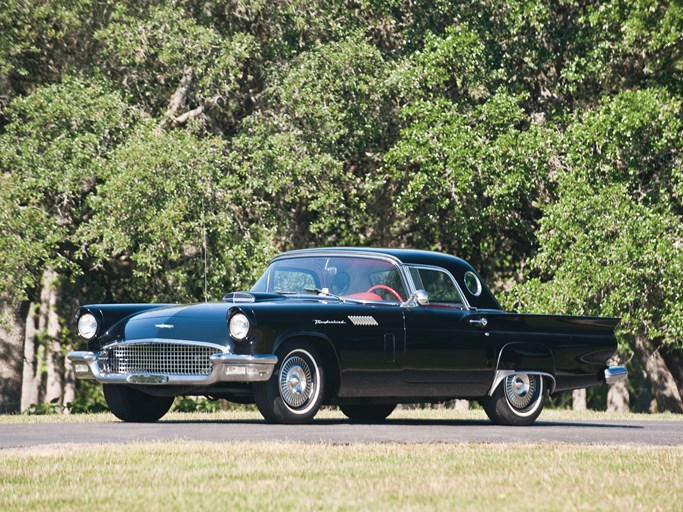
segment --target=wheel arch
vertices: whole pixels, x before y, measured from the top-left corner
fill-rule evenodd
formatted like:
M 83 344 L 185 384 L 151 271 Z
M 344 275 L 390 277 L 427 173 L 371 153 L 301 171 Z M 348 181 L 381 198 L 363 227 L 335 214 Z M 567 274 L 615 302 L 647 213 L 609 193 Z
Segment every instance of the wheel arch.
M 548 385 L 549 391 L 552 395 L 556 386 L 555 373 L 556 368 L 554 358 L 551 350 L 546 346 L 539 343 L 517 342 L 512 342 L 503 346 L 499 354 L 493 383 L 490 388 L 488 393 L 489 397 L 497 387 L 507 376 L 519 373 L 544 376 L 548 381 Z
M 325 402 L 334 397 L 338 394 L 340 383 L 341 366 L 340 365 L 338 355 L 331 340 L 327 337 L 318 333 L 292 333 L 276 340 L 273 349 L 275 353 L 286 345 L 296 345 L 303 342 L 312 344 L 318 351 L 324 371 L 325 377 Z

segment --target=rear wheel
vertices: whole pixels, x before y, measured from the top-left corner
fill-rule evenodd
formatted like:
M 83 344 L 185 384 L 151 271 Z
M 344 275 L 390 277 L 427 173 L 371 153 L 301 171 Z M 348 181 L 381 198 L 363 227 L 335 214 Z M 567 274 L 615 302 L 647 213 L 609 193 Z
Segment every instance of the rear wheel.
M 375 404 L 371 405 L 367 404 L 361 405 L 346 405 L 340 406 L 341 411 L 351 420 L 360 421 L 380 421 L 385 420 L 394 410 L 397 404 Z
M 255 383 L 253 388 L 254 392 L 254 399 L 258 409 L 268 422 L 293 424 L 309 422 L 317 413 L 322 403 L 324 392 L 324 373 L 317 350 L 310 343 L 303 343 L 295 347 L 290 345 L 278 351 L 278 362 L 270 379 L 266 382 Z
M 547 394 L 542 376 L 534 374 L 518 373 L 505 378 L 496 389 L 492 396 L 488 396 L 480 401 L 489 418 L 495 423 L 501 425 L 524 426 L 532 424 L 540 414 L 547 399 Z
M 163 397 L 153 396 L 125 385 L 119 385 L 105 384 L 103 387 L 104 397 L 111 412 L 118 418 L 127 422 L 153 422 L 158 420 L 165 415 L 173 404 L 174 397 Z

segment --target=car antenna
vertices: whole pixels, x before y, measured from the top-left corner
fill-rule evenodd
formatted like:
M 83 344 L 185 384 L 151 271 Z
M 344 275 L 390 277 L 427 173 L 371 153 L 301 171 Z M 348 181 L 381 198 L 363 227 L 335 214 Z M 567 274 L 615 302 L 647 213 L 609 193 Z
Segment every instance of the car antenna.
M 202 235 L 202 245 L 204 273 L 204 303 L 208 302 L 207 285 L 207 275 L 208 271 L 207 268 L 208 266 L 207 259 L 208 261 L 207 250 L 206 229 L 205 224 L 205 203 L 203 195 L 202 197 L 202 211 L 201 215 Z

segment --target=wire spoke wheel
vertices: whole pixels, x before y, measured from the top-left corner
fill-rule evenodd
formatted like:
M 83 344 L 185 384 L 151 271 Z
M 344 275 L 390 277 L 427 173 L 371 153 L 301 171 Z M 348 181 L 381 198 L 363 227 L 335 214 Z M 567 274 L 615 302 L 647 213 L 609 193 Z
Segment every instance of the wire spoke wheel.
M 299 408 L 305 405 L 312 395 L 316 384 L 313 379 L 311 369 L 305 360 L 297 355 L 286 359 L 281 369 L 280 376 L 280 393 L 283 400 L 287 405 L 293 408 Z
M 526 374 L 517 374 L 506 377 L 505 384 L 505 391 L 507 399 L 511 406 L 516 409 L 522 410 L 529 406 L 536 395 L 538 385 L 536 376 L 532 376 L 533 378 Z
M 324 369 L 320 362 L 319 351 L 310 343 L 303 342 L 299 344 L 289 343 L 276 352 L 280 361 L 276 367 L 273 375 L 268 381 L 255 383 L 253 387 L 255 402 L 259 410 L 266 420 L 272 423 L 299 424 L 308 422 L 315 416 L 323 402 L 324 394 Z
M 519 426 L 532 424 L 542 411 L 547 398 L 547 393 L 545 389 L 543 376 L 535 373 L 515 373 L 504 378 L 490 396 L 486 396 L 480 401 L 490 419 L 495 423 L 501 425 L 510 425 Z

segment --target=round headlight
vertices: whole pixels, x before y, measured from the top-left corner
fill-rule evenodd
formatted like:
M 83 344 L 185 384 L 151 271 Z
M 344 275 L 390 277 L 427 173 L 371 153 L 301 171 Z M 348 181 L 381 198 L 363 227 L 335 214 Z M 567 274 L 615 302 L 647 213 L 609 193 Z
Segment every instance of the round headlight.
M 242 313 L 235 313 L 230 319 L 229 323 L 229 327 L 230 333 L 232 337 L 238 340 L 242 340 L 246 338 L 248 334 L 250 326 L 250 323 L 247 317 Z
M 78 323 L 78 331 L 79 335 L 85 339 L 90 339 L 94 337 L 96 333 L 98 328 L 98 324 L 96 319 L 93 315 L 89 313 L 85 313 L 79 318 Z

